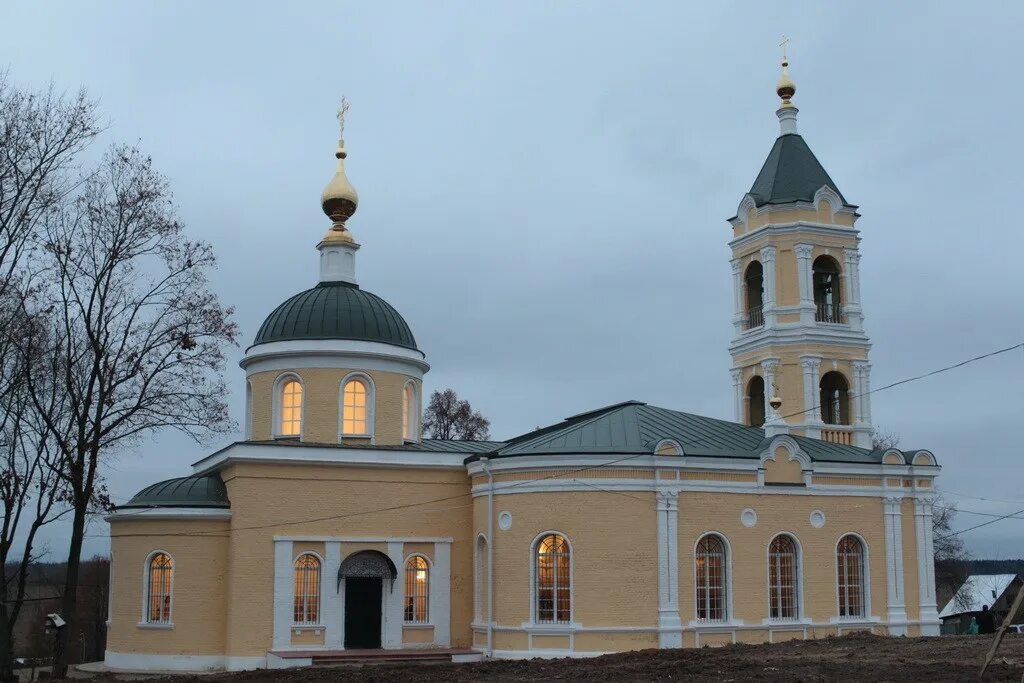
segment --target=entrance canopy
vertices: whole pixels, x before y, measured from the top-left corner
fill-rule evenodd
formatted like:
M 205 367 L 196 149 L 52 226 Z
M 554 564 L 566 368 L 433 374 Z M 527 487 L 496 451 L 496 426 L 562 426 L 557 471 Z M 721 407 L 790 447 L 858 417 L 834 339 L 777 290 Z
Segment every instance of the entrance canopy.
M 346 557 L 339 568 L 338 577 L 338 587 L 340 591 L 341 581 L 348 577 L 389 578 L 391 590 L 398 575 L 398 571 L 395 565 L 387 555 L 373 550 L 363 550 Z

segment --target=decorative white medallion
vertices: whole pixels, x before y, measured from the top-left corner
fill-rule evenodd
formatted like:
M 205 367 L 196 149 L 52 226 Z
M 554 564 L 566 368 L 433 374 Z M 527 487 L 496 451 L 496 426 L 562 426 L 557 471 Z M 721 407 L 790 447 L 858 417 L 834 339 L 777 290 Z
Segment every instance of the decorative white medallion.
M 498 517 L 498 525 L 501 530 L 506 531 L 510 529 L 512 525 L 512 514 L 508 511 L 502 511 Z
M 745 527 L 750 528 L 754 527 L 757 522 L 757 516 L 755 511 L 750 508 L 742 510 L 740 517 L 741 522 Z
M 820 510 L 814 510 L 810 515 L 810 523 L 814 528 L 819 529 L 823 527 L 826 522 L 826 518 L 824 513 Z

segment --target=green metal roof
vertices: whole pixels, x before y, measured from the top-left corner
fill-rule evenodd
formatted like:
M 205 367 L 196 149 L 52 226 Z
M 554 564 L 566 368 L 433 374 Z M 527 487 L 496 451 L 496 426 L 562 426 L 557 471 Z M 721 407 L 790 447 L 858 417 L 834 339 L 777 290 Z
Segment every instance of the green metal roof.
M 266 319 L 257 333 L 254 345 L 278 341 L 305 339 L 347 339 L 380 342 L 417 350 L 416 342 L 409 326 L 399 313 L 383 299 L 350 283 L 342 282 L 326 282 L 293 296 L 276 308 Z
M 816 192 L 823 186 L 828 186 L 837 193 L 845 204 L 849 205 L 836 185 L 799 134 L 786 134 L 778 137 L 749 192 L 753 197 L 757 206 L 768 204 L 781 204 L 799 201 L 812 201 Z
M 198 475 L 167 480 L 148 486 L 135 495 L 129 502 L 118 508 L 185 507 L 230 508 L 230 503 L 225 486 L 219 476 L 215 474 Z
M 762 429 L 723 420 L 652 406 L 636 401 L 629 401 L 570 417 L 560 423 L 513 438 L 489 454 L 494 457 L 593 453 L 624 454 L 652 453 L 659 442 L 667 438 L 678 442 L 686 455 L 732 458 L 757 458 L 770 442 Z M 881 463 L 882 452 L 831 443 L 812 438 L 794 436 L 801 448 L 812 460 L 860 463 Z

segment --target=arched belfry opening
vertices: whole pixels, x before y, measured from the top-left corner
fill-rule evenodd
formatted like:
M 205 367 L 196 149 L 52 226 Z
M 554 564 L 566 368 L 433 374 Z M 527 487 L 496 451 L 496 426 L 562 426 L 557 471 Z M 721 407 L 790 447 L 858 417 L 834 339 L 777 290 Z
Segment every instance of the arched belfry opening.
M 383 619 L 385 595 L 391 593 L 398 575 L 397 567 L 387 555 L 373 550 L 363 550 L 348 556 L 341 564 L 338 574 L 338 591 L 344 595 L 344 648 L 349 649 L 380 649 L 382 644 Z
M 745 314 L 744 325 L 745 329 L 750 329 L 764 325 L 763 301 L 764 293 L 763 283 L 764 279 L 763 265 L 755 260 L 749 264 L 744 274 L 745 304 Z
M 747 422 L 750 426 L 757 427 L 763 426 L 765 419 L 765 386 L 764 379 L 760 376 L 753 376 L 748 384 L 746 397 L 747 401 Z
M 830 256 L 823 255 L 814 260 L 812 268 L 813 294 L 816 310 L 816 322 L 839 323 L 844 322 L 842 308 L 841 285 L 840 286 L 841 274 L 838 263 Z
M 830 371 L 823 376 L 820 382 L 820 404 L 822 421 L 827 424 L 838 425 L 851 425 L 850 414 L 849 385 L 845 377 L 839 371 Z

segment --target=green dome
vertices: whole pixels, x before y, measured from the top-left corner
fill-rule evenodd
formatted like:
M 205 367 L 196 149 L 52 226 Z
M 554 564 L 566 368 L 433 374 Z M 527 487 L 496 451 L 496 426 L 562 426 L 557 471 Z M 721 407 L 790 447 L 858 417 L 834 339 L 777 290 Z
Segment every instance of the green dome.
M 118 508 L 182 507 L 230 508 L 230 503 L 224 483 L 217 474 L 207 474 L 171 479 L 148 486 L 135 495 L 129 502 Z
M 357 285 L 344 282 L 325 282 L 292 297 L 277 307 L 266 319 L 257 333 L 254 345 L 279 341 L 306 339 L 346 339 L 379 342 L 417 350 L 416 342 L 408 325 L 399 313 L 389 304 L 378 296 L 360 289 Z

